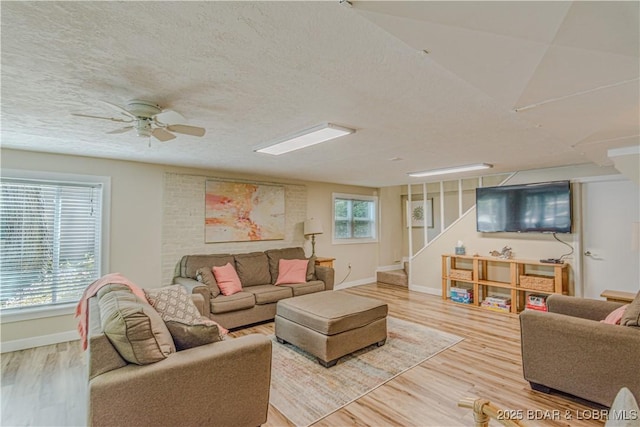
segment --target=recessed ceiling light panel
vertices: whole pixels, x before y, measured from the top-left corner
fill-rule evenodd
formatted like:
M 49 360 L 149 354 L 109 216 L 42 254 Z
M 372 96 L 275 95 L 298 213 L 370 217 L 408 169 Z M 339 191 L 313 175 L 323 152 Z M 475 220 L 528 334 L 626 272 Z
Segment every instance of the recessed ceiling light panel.
M 305 130 L 284 138 L 272 142 L 267 146 L 254 150 L 257 152 L 275 155 L 279 155 L 296 150 L 304 148 L 355 132 L 356 130 L 328 123 L 325 123 Z
M 445 174 L 465 172 L 478 170 L 489 169 L 493 167 L 493 165 L 485 163 L 478 164 L 474 164 L 447 168 L 437 169 L 419 172 L 408 173 L 409 176 L 414 177 L 425 177 Z

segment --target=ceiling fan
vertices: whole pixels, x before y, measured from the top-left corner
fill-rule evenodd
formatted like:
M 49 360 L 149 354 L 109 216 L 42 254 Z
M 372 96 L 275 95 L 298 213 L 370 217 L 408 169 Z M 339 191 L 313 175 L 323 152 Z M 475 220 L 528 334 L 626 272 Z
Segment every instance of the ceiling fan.
M 126 108 L 104 101 L 99 101 L 118 111 L 123 117 L 105 117 L 76 113 L 71 114 L 75 116 L 107 120 L 123 123 L 128 123 L 129 125 L 106 133 L 111 134 L 123 133 L 134 129 L 139 137 L 154 137 L 160 141 L 165 142 L 177 137 L 171 132 L 201 137 L 205 135 L 205 128 L 181 124 L 185 119 L 182 115 L 172 110 L 164 110 L 154 102 L 135 99 L 127 103 Z

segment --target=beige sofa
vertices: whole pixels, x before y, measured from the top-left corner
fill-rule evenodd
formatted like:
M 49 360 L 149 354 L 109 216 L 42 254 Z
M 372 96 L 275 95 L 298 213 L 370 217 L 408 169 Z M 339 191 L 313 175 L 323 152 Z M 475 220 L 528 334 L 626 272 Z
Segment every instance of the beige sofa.
M 612 302 L 559 295 L 550 295 L 547 300 L 548 312 L 525 310 L 520 314 L 522 353 L 524 376 L 534 390 L 546 392 L 556 390 L 607 406 L 611 405 L 621 387 L 627 387 L 636 397 L 640 397 L 640 328 L 638 324 L 640 316 L 640 292 L 632 304 L 627 309 L 620 325 L 608 324 L 599 322 L 622 304 Z
M 204 301 L 204 314 L 226 328 L 233 328 L 274 319 L 276 312 L 276 305 L 279 300 L 301 295 L 334 289 L 334 269 L 329 267 L 315 266 L 315 259 L 311 258 L 308 264 L 307 281 L 303 283 L 275 286 L 278 275 L 279 259 L 306 259 L 304 251 L 301 247 L 295 247 L 240 254 L 187 255 L 182 258 L 172 282 L 183 285 L 190 293 L 200 294 Z M 213 266 L 223 266 L 229 263 L 234 265 L 242 284 L 242 292 L 227 296 L 223 295 L 209 272 Z
M 158 336 L 164 334 L 157 327 L 164 327 L 163 321 L 150 305 L 131 294 L 128 288 L 118 285 L 108 285 L 89 300 L 88 347 L 89 393 L 88 424 L 95 426 L 257 426 L 266 422 L 267 418 L 271 372 L 271 340 L 263 335 L 255 334 L 232 338 L 179 351 L 172 348 L 171 335 L 161 340 Z M 123 341 L 127 341 L 139 356 L 142 345 L 155 348 L 143 350 L 151 355 L 144 360 L 138 358 L 138 364 L 125 360 L 128 356 L 121 346 Z M 114 334 L 111 325 L 105 326 L 111 339 L 107 337 L 102 325 L 110 319 L 117 319 L 122 324 L 126 324 L 126 332 Z M 126 301 L 108 297 L 117 292 L 126 297 Z M 162 352 L 159 361 L 149 360 L 151 356 L 158 358 L 158 350 Z M 148 325 L 156 323 L 150 331 Z

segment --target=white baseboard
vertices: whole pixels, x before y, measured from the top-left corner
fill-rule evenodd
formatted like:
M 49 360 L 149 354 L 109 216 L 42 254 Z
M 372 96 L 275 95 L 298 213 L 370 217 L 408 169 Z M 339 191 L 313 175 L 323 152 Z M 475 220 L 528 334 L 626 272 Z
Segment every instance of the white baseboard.
M 442 296 L 442 289 L 440 288 L 433 288 L 424 286 L 414 285 L 409 285 L 409 290 L 425 293 L 433 295 Z
M 394 265 L 380 266 L 376 268 L 376 272 L 381 271 L 390 271 L 394 270 L 403 269 L 402 264 L 392 264 Z
M 352 287 L 361 285 L 368 284 L 376 283 L 376 278 L 374 277 L 370 277 L 372 278 L 366 278 L 335 285 L 334 288 L 336 290 L 344 289 Z
M 9 341 L 3 341 L 0 345 L 0 352 L 3 353 L 27 349 L 30 348 L 54 344 L 71 341 L 79 339 L 79 333 L 75 330 L 46 335 L 27 338 Z

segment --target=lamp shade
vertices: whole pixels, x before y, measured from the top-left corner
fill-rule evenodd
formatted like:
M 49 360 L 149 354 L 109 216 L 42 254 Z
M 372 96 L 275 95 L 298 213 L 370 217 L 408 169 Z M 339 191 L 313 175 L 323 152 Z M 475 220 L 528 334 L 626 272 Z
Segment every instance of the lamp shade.
M 322 224 L 317 220 L 313 218 L 311 218 L 304 221 L 304 235 L 306 236 L 311 235 L 322 234 L 323 232 Z

